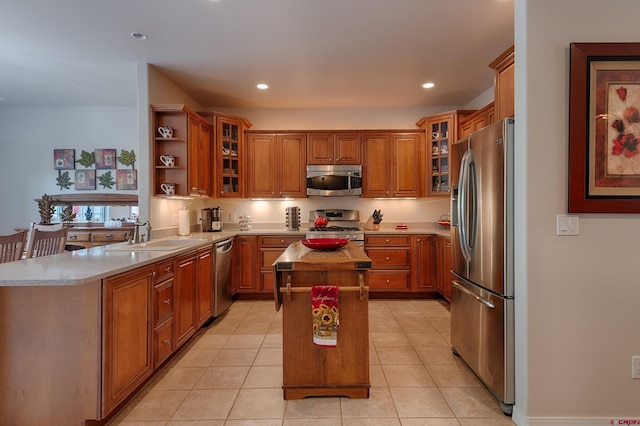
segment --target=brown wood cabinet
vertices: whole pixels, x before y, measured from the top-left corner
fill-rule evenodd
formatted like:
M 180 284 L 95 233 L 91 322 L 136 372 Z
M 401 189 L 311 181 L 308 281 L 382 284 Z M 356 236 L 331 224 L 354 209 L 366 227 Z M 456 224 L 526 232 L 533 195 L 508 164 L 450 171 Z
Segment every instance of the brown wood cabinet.
M 257 290 L 261 292 L 273 294 L 274 285 L 273 268 L 273 264 L 276 260 L 285 250 L 292 243 L 304 238 L 300 235 L 267 235 L 258 237 L 258 242 L 260 261 L 259 270 L 260 278 L 260 285 Z
M 436 236 L 432 235 L 413 235 L 411 238 L 411 292 L 436 292 L 437 273 L 436 240 Z
M 246 193 L 247 197 L 275 198 L 290 197 L 301 198 L 306 196 L 306 133 L 247 133 L 247 188 Z
M 251 123 L 245 118 L 221 113 L 214 112 L 212 113 L 203 113 L 214 125 L 213 162 L 215 171 L 213 181 L 214 193 L 215 197 L 230 198 L 244 198 L 246 170 L 245 147 L 245 130 L 251 127 Z
M 307 153 L 306 164 L 319 165 L 345 164 L 358 165 L 362 163 L 361 146 L 361 134 L 358 132 L 337 132 L 325 133 L 315 132 L 313 133 L 307 133 Z
M 196 285 L 196 297 L 194 302 L 195 306 L 196 330 L 203 325 L 212 317 L 213 311 L 213 293 L 214 265 L 213 246 L 209 246 L 196 251 L 196 275 L 195 279 Z
M 173 333 L 174 289 L 174 265 L 173 258 L 165 261 L 160 262 L 155 265 L 155 280 L 152 300 L 153 312 L 153 325 L 154 329 L 153 338 L 154 368 L 156 368 L 160 365 L 173 353 L 174 345 Z
M 179 347 L 183 344 L 194 334 L 196 329 L 195 316 L 194 301 L 196 297 L 196 252 L 194 251 L 176 257 L 175 262 L 174 297 L 174 332 L 175 348 Z
M 171 183 L 175 184 L 175 196 L 195 196 L 208 197 L 211 193 L 210 159 L 211 153 L 211 139 L 210 126 L 202 117 L 185 105 L 179 104 L 166 104 L 164 105 L 152 105 L 154 117 L 154 141 L 153 158 L 154 186 L 153 193 L 157 196 L 168 196 L 162 188 L 162 184 Z M 156 130 L 161 126 L 170 126 L 173 131 L 172 137 L 164 137 Z M 175 165 L 167 166 L 159 158 L 164 155 L 175 155 Z
M 372 268 L 365 273 L 366 280 L 371 292 L 382 291 L 403 292 L 407 292 L 411 291 L 411 262 L 410 239 L 410 235 L 379 234 L 381 235 L 365 235 L 365 251 L 367 255 L 372 261 Z
M 428 143 L 426 144 L 427 152 L 427 177 L 426 181 L 427 187 L 427 195 L 432 196 L 448 196 L 450 192 L 449 170 L 450 172 L 449 151 L 450 145 L 459 139 L 458 134 L 459 122 L 473 113 L 476 110 L 454 110 L 436 115 L 422 118 L 417 124 L 420 128 L 425 130 Z
M 387 132 L 363 133 L 363 197 L 420 197 L 424 195 L 424 141 L 422 132 L 408 131 L 404 132 Z
M 437 254 L 437 290 L 447 301 L 451 301 L 451 282 L 450 278 L 451 262 L 451 243 L 449 237 L 441 236 L 436 236 Z
M 488 66 L 494 70 L 495 75 L 494 82 L 495 97 L 494 95 L 496 117 L 496 121 L 509 117 L 513 117 L 515 112 L 514 103 L 514 74 L 515 70 L 514 53 L 514 46 L 512 45 Z
M 458 139 L 464 138 L 494 122 L 495 120 L 495 111 L 494 102 L 491 103 L 460 121 Z
M 235 285 L 237 294 L 248 293 L 257 293 L 259 278 L 257 273 L 259 266 L 257 259 L 257 236 L 237 236 L 233 245 L 232 260 L 235 273 Z
M 103 318 L 104 327 L 103 344 L 103 373 L 102 414 L 106 416 L 123 401 L 153 373 L 152 349 L 152 329 L 151 290 L 153 286 L 153 266 L 146 266 L 104 279 Z

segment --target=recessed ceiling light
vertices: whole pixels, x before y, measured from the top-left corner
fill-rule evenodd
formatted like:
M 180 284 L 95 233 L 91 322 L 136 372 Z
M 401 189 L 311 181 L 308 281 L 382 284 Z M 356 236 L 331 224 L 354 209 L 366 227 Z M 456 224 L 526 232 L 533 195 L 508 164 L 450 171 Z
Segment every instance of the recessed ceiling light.
M 269 86 L 267 84 L 263 83 L 258 83 L 256 87 L 259 89 L 263 90 L 268 89 Z
M 433 88 L 435 86 L 434 83 L 430 82 L 429 82 L 422 84 L 422 87 L 425 88 Z
M 136 32 L 133 32 L 129 35 L 131 35 L 131 37 L 137 40 L 146 40 L 147 38 L 148 37 L 144 34 Z

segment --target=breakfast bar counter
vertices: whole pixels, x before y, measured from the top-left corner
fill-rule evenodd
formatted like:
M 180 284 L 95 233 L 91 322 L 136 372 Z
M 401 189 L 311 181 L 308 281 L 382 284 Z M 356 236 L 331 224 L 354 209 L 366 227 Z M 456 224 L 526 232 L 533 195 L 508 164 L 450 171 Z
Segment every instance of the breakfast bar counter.
M 368 398 L 370 385 L 369 372 L 368 328 L 368 288 L 364 284 L 364 270 L 371 268 L 371 260 L 358 245 L 352 242 L 336 250 L 312 250 L 297 242 L 290 245 L 273 264 L 275 281 L 274 286 L 276 310 L 283 309 L 283 384 L 284 400 L 299 399 L 312 396 L 344 396 L 354 398 Z M 335 343 L 317 343 L 317 328 L 335 322 Z M 322 298 L 317 305 L 312 293 L 318 288 L 334 290 L 336 298 Z

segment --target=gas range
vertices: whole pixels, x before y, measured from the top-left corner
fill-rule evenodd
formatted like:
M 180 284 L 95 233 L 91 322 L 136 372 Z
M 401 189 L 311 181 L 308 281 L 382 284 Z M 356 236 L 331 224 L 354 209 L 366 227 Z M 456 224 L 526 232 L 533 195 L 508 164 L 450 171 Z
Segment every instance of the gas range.
M 362 245 L 364 244 L 364 232 L 360 229 L 359 211 L 355 210 L 332 209 L 330 210 L 313 210 L 309 211 L 309 229 L 305 236 L 306 239 L 317 238 L 345 238 Z M 314 222 L 317 217 L 321 217 L 329 219 L 329 223 L 326 227 L 316 228 Z

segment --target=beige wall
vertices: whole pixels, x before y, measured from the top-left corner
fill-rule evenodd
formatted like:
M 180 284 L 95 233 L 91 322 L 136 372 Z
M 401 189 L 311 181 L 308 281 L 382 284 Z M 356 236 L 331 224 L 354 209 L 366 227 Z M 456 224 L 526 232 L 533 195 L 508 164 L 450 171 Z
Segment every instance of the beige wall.
M 624 0 L 524 0 L 516 2 L 516 135 L 519 143 L 516 155 L 518 189 L 516 321 L 517 333 L 517 388 L 514 418 L 518 424 L 566 425 L 607 424 L 614 418 L 640 419 L 640 380 L 631 380 L 631 355 L 640 355 L 640 284 L 635 270 L 638 260 L 639 215 L 580 215 L 580 236 L 560 237 L 555 235 L 556 214 L 567 212 L 567 166 L 569 55 L 569 42 L 620 41 L 638 41 L 637 18 L 640 14 L 640 2 Z

